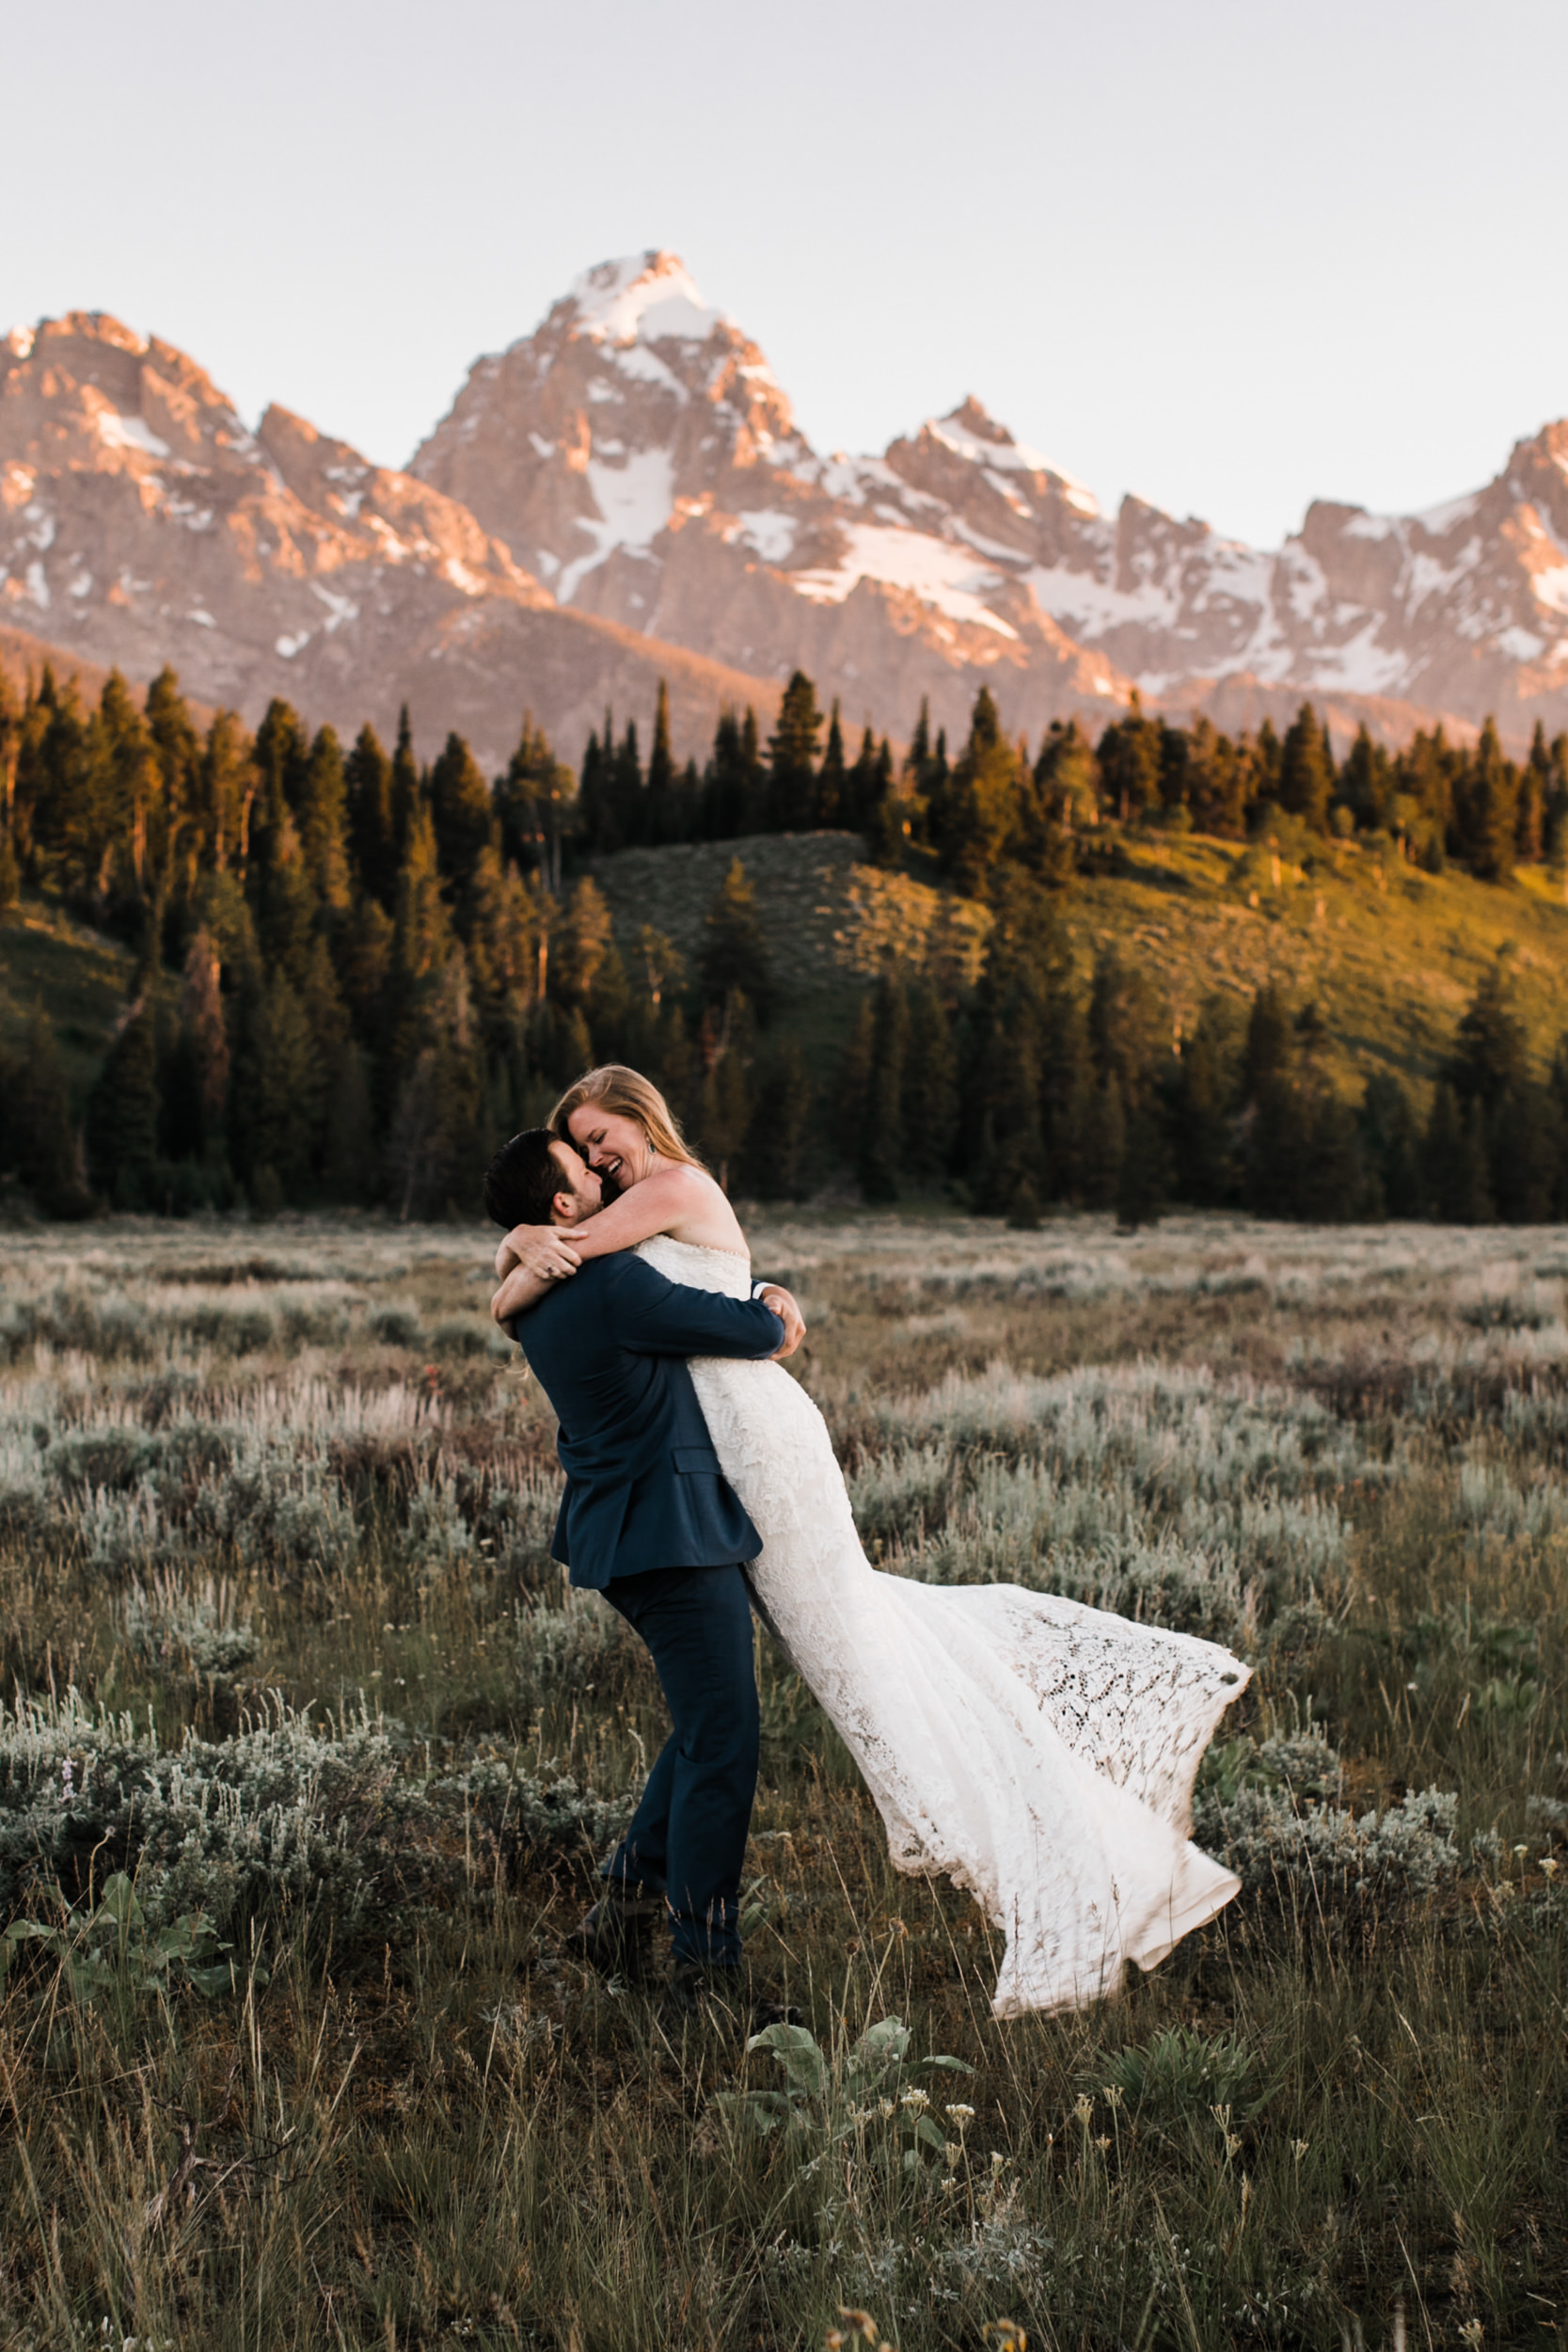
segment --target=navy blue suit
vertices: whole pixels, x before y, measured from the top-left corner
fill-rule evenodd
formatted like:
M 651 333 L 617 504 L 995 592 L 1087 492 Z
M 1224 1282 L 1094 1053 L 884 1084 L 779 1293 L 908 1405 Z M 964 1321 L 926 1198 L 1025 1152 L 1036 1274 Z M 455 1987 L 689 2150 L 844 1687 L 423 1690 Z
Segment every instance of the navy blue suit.
M 601 1874 L 615 1883 L 666 1894 L 676 1960 L 738 1962 L 737 1897 L 757 1769 L 758 1724 L 749 1600 L 740 1566 L 761 1552 L 761 1538 L 721 1470 L 685 1359 L 692 1355 L 769 1358 L 784 1340 L 783 1323 L 765 1306 L 673 1283 L 631 1252 L 590 1260 L 512 1325 L 559 1418 L 558 1452 L 568 1481 L 551 1549 L 577 1585 L 596 1588 L 637 1629 L 652 1653 L 673 1724 L 627 1832 Z

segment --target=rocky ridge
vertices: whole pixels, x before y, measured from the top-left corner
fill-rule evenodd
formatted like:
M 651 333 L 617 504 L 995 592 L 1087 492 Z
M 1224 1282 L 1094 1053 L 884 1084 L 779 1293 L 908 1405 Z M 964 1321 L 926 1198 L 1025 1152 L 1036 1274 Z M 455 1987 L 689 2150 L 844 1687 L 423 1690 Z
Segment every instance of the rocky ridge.
M 606 705 L 645 717 L 658 675 L 668 676 L 678 748 L 700 750 L 721 703 L 753 700 L 766 723 L 783 679 L 803 665 L 850 722 L 906 728 L 924 694 L 937 722 L 959 729 L 979 681 L 990 680 L 1009 726 L 1030 731 L 1072 710 L 1101 721 L 1130 697 L 1246 724 L 1312 695 L 1347 727 L 1363 717 L 1388 740 L 1437 714 L 1466 730 L 1492 710 L 1512 737 L 1568 723 L 1568 422 L 1520 442 L 1495 483 L 1420 516 L 1381 516 L 1321 501 L 1282 549 L 1261 552 L 1129 497 L 1115 517 L 971 399 L 871 458 L 813 452 L 760 348 L 703 297 L 676 256 L 652 251 L 588 271 L 530 336 L 481 360 L 404 473 L 383 469 L 276 405 L 252 435 L 193 359 L 97 314 L 74 314 L 0 342 L 0 621 L 140 676 L 169 659 L 196 695 L 256 714 L 274 691 L 339 724 L 390 723 L 406 697 L 426 745 L 456 724 L 491 766 L 504 758 L 528 703 L 572 758 Z

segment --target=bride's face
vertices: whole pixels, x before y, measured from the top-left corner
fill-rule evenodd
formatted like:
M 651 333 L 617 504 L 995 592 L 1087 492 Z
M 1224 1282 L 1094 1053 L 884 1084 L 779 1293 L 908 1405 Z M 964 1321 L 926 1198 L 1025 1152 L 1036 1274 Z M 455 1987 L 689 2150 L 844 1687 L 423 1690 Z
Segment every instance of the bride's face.
M 609 1111 L 594 1104 L 583 1104 L 572 1112 L 568 1121 L 569 1131 L 591 1168 L 624 1190 L 650 1173 L 656 1157 L 641 1126 L 630 1118 Z

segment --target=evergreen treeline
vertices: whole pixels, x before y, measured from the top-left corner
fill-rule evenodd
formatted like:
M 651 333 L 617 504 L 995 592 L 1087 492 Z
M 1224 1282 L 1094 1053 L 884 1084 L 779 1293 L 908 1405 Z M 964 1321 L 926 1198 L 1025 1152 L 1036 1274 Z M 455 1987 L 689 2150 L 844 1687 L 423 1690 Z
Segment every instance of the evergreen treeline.
M 528 718 L 504 774 L 488 780 L 456 734 L 429 765 L 415 758 L 405 712 L 390 753 L 367 725 L 350 748 L 276 701 L 253 737 L 228 712 L 199 731 L 166 669 L 140 705 L 115 673 L 93 708 L 46 669 L 19 700 L 0 677 L 0 910 L 27 885 L 129 943 L 137 957 L 135 1003 L 76 1120 L 43 1016 L 7 1068 L 0 1167 L 56 1215 L 84 1214 L 95 1201 L 179 1211 L 206 1202 L 384 1202 L 414 1215 L 466 1202 L 495 1136 L 530 1120 L 592 1059 L 627 1058 L 657 1079 L 719 1168 L 763 1193 L 795 1195 L 847 1159 L 872 1200 L 939 1184 L 1026 1222 L 1052 1200 L 1112 1206 L 1134 1222 L 1170 1198 L 1291 1215 L 1544 1216 L 1560 1211 L 1568 1082 L 1535 1083 L 1500 978 L 1473 1006 L 1426 1120 L 1388 1081 L 1350 1107 L 1323 1077 L 1322 1022 L 1264 991 L 1243 1025 L 1217 999 L 1178 1041 L 1146 979 L 1113 957 L 1077 988 L 1056 914 L 1077 866 L 1109 859 L 1124 825 L 1149 822 L 1226 834 L 1375 832 L 1431 866 L 1451 857 L 1497 881 L 1522 857 L 1568 857 L 1568 737 L 1509 763 L 1490 725 L 1470 752 L 1432 732 L 1390 756 L 1361 734 L 1341 764 L 1310 706 L 1285 734 L 1229 739 L 1203 721 L 1177 729 L 1132 708 L 1091 743 L 1075 723 L 1051 726 L 1031 760 L 983 689 L 957 755 L 921 712 L 902 761 L 868 728 L 848 760 L 837 707 L 824 717 L 809 677 L 794 675 L 766 744 L 752 712 L 723 714 L 705 768 L 675 769 L 662 688 L 644 769 L 634 726 L 591 735 L 579 783 Z M 750 884 L 737 861 L 716 895 L 694 969 L 651 927 L 620 944 L 583 858 L 620 847 L 817 827 L 858 831 L 874 856 L 990 901 L 997 925 L 979 988 L 889 976 L 864 1003 L 840 1071 L 821 1072 L 769 1026 L 775 991 Z
M 1032 759 L 1026 743 L 1006 739 L 988 688 L 977 695 L 968 739 L 955 757 L 923 705 L 902 762 L 867 724 L 853 761 L 848 761 L 837 702 L 824 719 L 811 679 L 798 671 L 787 684 L 775 730 L 764 744 L 753 710 L 721 715 L 707 764 L 674 768 L 662 686 L 645 769 L 634 723 L 617 739 L 611 718 L 588 739 L 574 834 L 585 851 L 835 827 L 862 834 L 879 861 L 929 872 L 971 896 L 988 896 L 999 871 L 1015 866 L 1059 886 L 1079 861 L 1107 854 L 1101 835 L 1114 825 L 1155 825 L 1240 840 L 1279 826 L 1324 836 L 1386 834 L 1403 857 L 1435 872 L 1451 861 L 1486 882 L 1504 882 L 1517 863 L 1568 864 L 1568 732 L 1548 743 L 1540 723 L 1524 764 L 1507 759 L 1490 720 L 1473 748 L 1449 743 L 1441 724 L 1391 754 L 1361 728 L 1342 761 L 1336 759 L 1327 723 L 1306 703 L 1282 739 L 1266 718 L 1255 736 L 1227 737 L 1200 716 L 1187 728 L 1148 717 L 1136 702 L 1092 743 L 1075 721 L 1051 724 Z
M 947 1179 L 974 1209 L 1029 1227 L 1050 1203 L 1112 1210 L 1127 1227 L 1150 1221 L 1171 1201 L 1320 1222 L 1429 1217 L 1453 1223 L 1568 1219 L 1568 1031 L 1544 1079 L 1532 1074 L 1526 1034 L 1500 965 L 1482 977 L 1424 1113 L 1397 1078 L 1376 1075 L 1352 1102 L 1326 1070 L 1326 1028 L 1313 1001 L 1292 1007 L 1275 987 L 1260 988 L 1248 1008 L 1218 993 L 1205 1001 L 1188 1035 L 1174 1034 L 1168 1007 L 1148 977 L 1113 948 L 1102 951 L 1086 983 L 1077 978 L 1055 906 L 1034 882 L 1015 876 L 1004 886 L 985 975 L 968 998 L 945 1001 L 932 984 L 886 975 L 863 1008 L 841 1073 L 837 1128 L 867 1200 L 888 1202 Z

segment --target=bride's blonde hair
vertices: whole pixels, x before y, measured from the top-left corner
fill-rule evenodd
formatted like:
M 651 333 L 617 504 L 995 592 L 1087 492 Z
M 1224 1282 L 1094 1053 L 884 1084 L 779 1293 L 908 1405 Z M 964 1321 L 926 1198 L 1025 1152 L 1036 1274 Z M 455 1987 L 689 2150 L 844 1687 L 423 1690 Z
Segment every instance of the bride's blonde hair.
M 574 1111 L 586 1104 L 612 1114 L 629 1118 L 640 1126 L 652 1149 L 665 1159 L 700 1168 L 705 1164 L 687 1145 L 675 1118 L 660 1090 L 635 1070 L 611 1063 L 589 1071 L 565 1090 L 549 1114 L 548 1126 L 562 1141 L 573 1142 L 568 1122 Z

